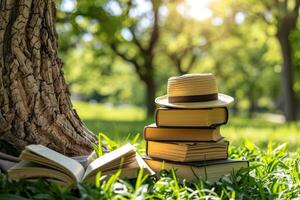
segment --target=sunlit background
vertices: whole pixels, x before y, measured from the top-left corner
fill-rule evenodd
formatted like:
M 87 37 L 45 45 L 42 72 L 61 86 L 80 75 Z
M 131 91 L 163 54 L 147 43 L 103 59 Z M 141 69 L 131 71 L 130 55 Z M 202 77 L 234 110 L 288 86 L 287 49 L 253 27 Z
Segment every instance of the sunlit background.
M 212 11 L 213 10 L 209 9 L 209 4 L 214 0 L 187 0 L 185 1 L 184 1 L 178 5 L 178 11 L 181 14 L 186 17 L 190 17 L 194 18 L 198 20 L 203 20 L 208 18 L 212 16 Z
M 129 134 L 141 133 L 144 125 L 152 122 L 155 109 L 154 98 L 166 93 L 166 84 L 169 77 L 189 73 L 202 73 L 211 72 L 216 75 L 220 91 L 234 97 L 236 101 L 230 107 L 231 119 L 228 127 L 223 127 L 224 134 L 238 143 L 247 138 L 263 145 L 271 138 L 279 142 L 288 141 L 295 147 L 299 142 L 299 123 L 285 124 L 289 121 L 298 121 L 300 110 L 300 87 L 300 45 L 300 26 L 298 20 L 299 9 L 293 1 L 283 4 L 279 1 L 280 6 L 271 1 L 264 0 L 260 1 L 248 0 L 239 1 L 229 0 L 97 0 L 90 1 L 81 0 L 61 0 L 58 5 L 59 9 L 57 23 L 60 42 L 60 53 L 65 63 L 65 74 L 70 87 L 75 108 L 92 131 L 97 132 L 101 131 L 115 138 L 125 137 Z M 284 20 L 290 20 L 290 27 L 285 26 Z M 283 65 L 283 61 L 290 64 Z M 286 138 L 281 136 L 287 133 Z

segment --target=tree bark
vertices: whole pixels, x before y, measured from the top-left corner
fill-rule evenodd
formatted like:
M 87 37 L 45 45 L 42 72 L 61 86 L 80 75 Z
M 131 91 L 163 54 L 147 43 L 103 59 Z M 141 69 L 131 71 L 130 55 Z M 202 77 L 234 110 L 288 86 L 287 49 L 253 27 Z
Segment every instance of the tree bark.
M 281 48 L 283 63 L 282 62 L 281 79 L 281 93 L 283 96 L 283 100 L 284 114 L 287 122 L 288 121 L 295 121 L 297 118 L 297 111 L 296 107 L 297 107 L 295 99 L 295 96 L 293 88 L 293 75 L 292 70 L 293 72 L 292 57 L 292 52 L 289 40 L 289 35 L 290 31 L 288 31 L 288 28 L 283 26 L 278 32 L 277 35 L 278 40 Z
M 57 151 L 67 155 L 79 155 L 88 153 L 91 149 L 91 143 L 96 142 L 95 138 L 80 120 L 76 112 L 72 107 L 69 91 L 63 75 L 62 62 L 58 57 L 58 53 L 57 34 L 55 28 L 55 5 L 54 0 L 0 0 L 0 65 L 0 132 L 1 150 L 10 154 L 18 154 L 27 144 L 42 144 Z
M 146 90 L 146 95 L 147 111 L 147 117 L 150 117 L 154 115 L 156 107 L 154 100 L 155 98 L 156 87 L 155 82 L 153 78 L 154 77 L 149 77 L 149 78 L 145 80 Z
M 249 96 L 249 100 L 250 104 L 248 110 L 248 116 L 249 118 L 253 118 L 254 117 L 254 113 L 257 109 L 257 99 L 254 98 Z

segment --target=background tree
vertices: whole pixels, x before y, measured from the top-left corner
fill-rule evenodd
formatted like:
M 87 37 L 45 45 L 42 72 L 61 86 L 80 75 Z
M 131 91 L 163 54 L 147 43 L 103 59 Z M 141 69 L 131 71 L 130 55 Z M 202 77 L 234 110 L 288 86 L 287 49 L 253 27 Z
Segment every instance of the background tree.
M 252 0 L 242 1 L 212 1 L 209 8 L 211 13 L 204 18 L 200 19 L 191 15 L 190 10 L 182 10 L 182 5 L 190 1 L 177 0 L 159 2 L 158 17 L 159 36 L 152 54 L 154 89 L 157 95 L 165 94 L 167 77 L 185 73 L 199 73 L 214 72 L 217 76 L 222 91 L 234 96 L 237 100 L 233 107 L 237 114 L 249 113 L 252 117 L 258 112 L 273 112 L 281 114 L 284 105 L 291 105 L 284 102 L 281 84 L 280 75 L 283 71 L 281 66 L 281 48 L 276 35 L 277 31 L 275 16 L 278 8 L 276 3 L 266 1 L 269 6 L 273 6 L 271 10 L 265 5 L 265 1 L 258 3 Z M 153 99 L 145 98 L 141 93 L 148 91 L 146 86 L 140 78 L 134 65 L 144 68 L 145 54 L 142 49 L 147 49 L 153 30 L 154 21 L 153 8 L 155 1 L 145 0 L 120 0 L 82 1 L 64 0 L 64 2 L 73 2 L 73 9 L 61 14 L 59 30 L 61 36 L 73 24 L 73 29 L 61 39 L 63 49 L 72 46 L 71 51 L 63 55 L 68 66 L 66 72 L 72 83 L 72 91 L 79 92 L 83 100 L 95 99 L 99 101 L 119 105 L 132 104 L 145 107 L 147 99 L 154 107 Z M 292 54 L 293 70 L 293 93 L 300 91 L 298 74 L 299 58 L 297 44 L 299 40 L 299 22 L 289 36 L 289 41 L 293 48 Z M 295 6 L 294 1 L 287 1 L 289 12 Z M 150 74 L 143 68 L 142 73 Z M 70 46 L 65 41 L 72 41 Z M 152 115 L 151 110 L 147 115 Z
M 0 125 L 1 151 L 5 151 L 11 154 L 18 154 L 27 144 L 42 144 L 67 155 L 78 155 L 88 153 L 91 149 L 91 143 L 95 142 L 95 138 L 82 123 L 72 106 L 69 96 L 69 91 L 64 79 L 62 68 L 62 62 L 58 57 L 58 53 L 57 36 L 55 28 L 55 18 L 56 10 L 54 0 L 7 0 L 1 1 L 0 20 L 0 89 Z
M 146 3 L 149 8 L 146 13 L 136 14 L 131 14 L 136 12 L 137 2 L 132 0 L 122 1 L 104 1 L 96 6 L 93 2 L 87 1 L 77 1 L 77 10 L 74 14 L 75 19 L 80 16 L 89 19 L 89 24 L 93 23 L 102 24 L 100 25 L 95 25 L 94 31 L 91 31 L 94 37 L 109 46 L 113 53 L 132 65 L 134 68 L 136 73 L 140 79 L 145 85 L 147 112 L 147 116 L 152 116 L 155 110 L 155 106 L 154 99 L 156 94 L 155 71 L 155 65 L 154 63 L 155 55 L 154 51 L 159 39 L 159 9 L 161 4 L 160 0 L 148 0 L 142 3 Z M 146 25 L 142 23 L 150 23 Z M 150 21 L 144 21 L 150 19 Z
M 287 121 L 293 121 L 297 119 L 297 104 L 294 89 L 294 82 L 293 71 L 295 70 L 293 66 L 293 61 L 292 42 L 290 39 L 291 33 L 296 30 L 298 17 L 299 16 L 300 0 L 291 0 L 293 1 L 285 0 L 284 1 L 278 0 L 274 1 L 270 0 L 259 1 L 263 5 L 263 9 L 259 9 L 252 0 L 249 4 L 253 4 L 253 14 L 260 17 L 271 26 L 274 26 L 276 29 L 276 37 L 278 40 L 280 46 L 282 58 L 281 81 L 281 93 L 283 101 L 284 114 Z
M 292 46 L 293 57 L 293 61 L 294 71 L 293 70 L 294 76 L 294 81 L 295 81 L 294 85 L 294 89 L 296 97 L 296 101 L 299 102 L 300 96 L 300 57 L 300 46 L 298 45 L 300 42 L 300 23 L 298 19 L 298 22 L 297 29 L 292 32 L 290 38 L 289 38 L 291 42 Z M 298 120 L 300 116 L 300 108 L 299 104 L 297 105 L 298 111 Z
M 268 91 L 273 91 L 273 95 L 277 93 L 278 97 L 272 97 L 272 104 L 276 104 L 279 108 L 283 107 L 285 117 L 287 121 L 295 120 L 297 110 L 296 108 L 295 93 L 293 75 L 295 71 L 292 66 L 292 57 L 293 53 L 290 47 L 293 42 L 290 37 L 290 33 L 296 28 L 299 9 L 299 5 L 297 1 L 269 1 L 267 0 L 258 2 L 250 0 L 241 2 L 231 1 L 221 4 L 214 3 L 212 6 L 214 13 L 219 13 L 216 17 L 220 16 L 223 22 L 228 27 L 226 32 L 230 32 L 229 39 L 231 42 L 228 47 L 234 48 L 235 44 L 242 42 L 243 44 L 238 51 L 232 51 L 231 53 L 227 53 L 227 58 L 235 58 L 240 55 L 239 51 L 248 51 L 247 55 L 243 59 L 239 59 L 236 70 L 243 69 L 240 65 L 242 63 L 246 64 L 245 61 L 258 61 L 251 63 L 255 64 L 252 71 L 260 65 L 259 61 L 265 62 L 265 66 L 269 65 L 271 70 L 266 70 L 263 68 L 260 70 L 268 71 L 268 78 L 272 73 L 273 70 L 274 77 L 279 70 L 277 62 L 281 55 L 283 63 L 281 70 L 281 94 L 278 93 L 276 88 L 271 90 L 276 82 L 274 78 L 269 84 L 265 84 L 264 88 L 270 87 Z M 247 86 L 251 85 L 251 71 L 248 71 L 249 67 L 246 68 L 247 79 L 244 81 Z M 255 56 L 255 51 L 252 51 L 253 47 L 247 43 L 251 37 L 255 40 L 251 41 L 255 44 L 258 52 Z M 260 96 L 264 96 L 264 94 L 257 95 L 259 90 L 253 88 L 250 93 Z M 211 52 L 218 58 L 216 49 L 212 49 Z M 274 39 L 278 41 L 279 47 L 277 49 L 277 44 L 273 42 Z M 260 50 L 266 49 L 267 51 L 263 54 Z M 254 86 L 259 86 L 259 83 L 255 83 Z M 253 57 L 252 59 L 247 59 L 248 56 Z M 254 97 L 256 105 L 258 100 Z M 283 46 L 283 38 L 286 38 Z M 219 45 L 214 42 L 214 46 Z M 290 57 L 286 55 L 290 53 Z M 280 99 L 282 103 L 278 103 Z M 270 92 L 265 93 L 270 95 Z M 217 29 L 221 32 L 220 28 Z
M 161 29 L 164 31 L 161 31 L 161 41 L 159 45 L 160 50 L 159 53 L 165 55 L 168 59 L 169 63 L 169 67 L 175 69 L 178 75 L 189 73 L 197 63 L 197 62 L 201 57 L 203 53 L 203 49 L 208 45 L 207 39 L 205 33 L 206 33 L 204 24 L 195 19 L 190 18 L 181 14 L 177 9 L 178 1 L 166 3 L 168 10 L 168 14 L 164 18 L 163 23 Z M 183 3 L 180 0 L 179 3 Z

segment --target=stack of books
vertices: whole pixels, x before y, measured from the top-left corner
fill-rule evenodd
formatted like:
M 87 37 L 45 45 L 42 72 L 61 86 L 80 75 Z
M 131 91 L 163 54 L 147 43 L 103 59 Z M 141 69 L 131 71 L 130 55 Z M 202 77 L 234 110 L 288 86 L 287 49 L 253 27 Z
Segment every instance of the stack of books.
M 144 138 L 146 141 L 146 155 L 144 159 L 149 166 L 158 173 L 161 169 L 175 169 L 179 179 L 184 179 L 188 181 L 195 181 L 199 179 L 203 179 L 209 181 L 216 181 L 225 175 L 238 170 L 243 167 L 248 167 L 248 161 L 228 159 L 228 148 L 229 142 L 224 139 L 220 132 L 220 126 L 226 124 L 228 120 L 228 111 L 227 107 L 206 108 L 189 109 L 179 108 L 170 108 L 162 107 L 157 109 L 156 114 L 156 123 L 145 127 L 144 130 Z

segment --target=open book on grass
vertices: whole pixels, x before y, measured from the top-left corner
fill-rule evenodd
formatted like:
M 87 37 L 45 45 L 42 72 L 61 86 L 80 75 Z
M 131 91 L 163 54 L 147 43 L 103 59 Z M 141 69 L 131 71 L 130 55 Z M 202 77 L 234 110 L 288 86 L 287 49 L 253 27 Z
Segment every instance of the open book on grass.
M 114 174 L 121 169 L 121 173 L 120 178 L 136 178 L 140 169 L 143 169 L 145 173 L 152 174 L 154 173 L 137 153 L 135 147 L 130 144 L 127 144 L 94 160 L 89 162 L 86 168 L 85 168 L 77 161 L 61 154 L 42 145 L 31 145 L 27 146 L 20 156 L 21 162 L 19 163 L 8 171 L 8 178 L 11 180 L 25 179 L 34 180 L 40 177 L 44 177 L 48 180 L 69 186 L 76 184 L 78 182 L 90 183 L 91 184 L 95 183 L 97 173 L 101 172 L 101 176 Z

